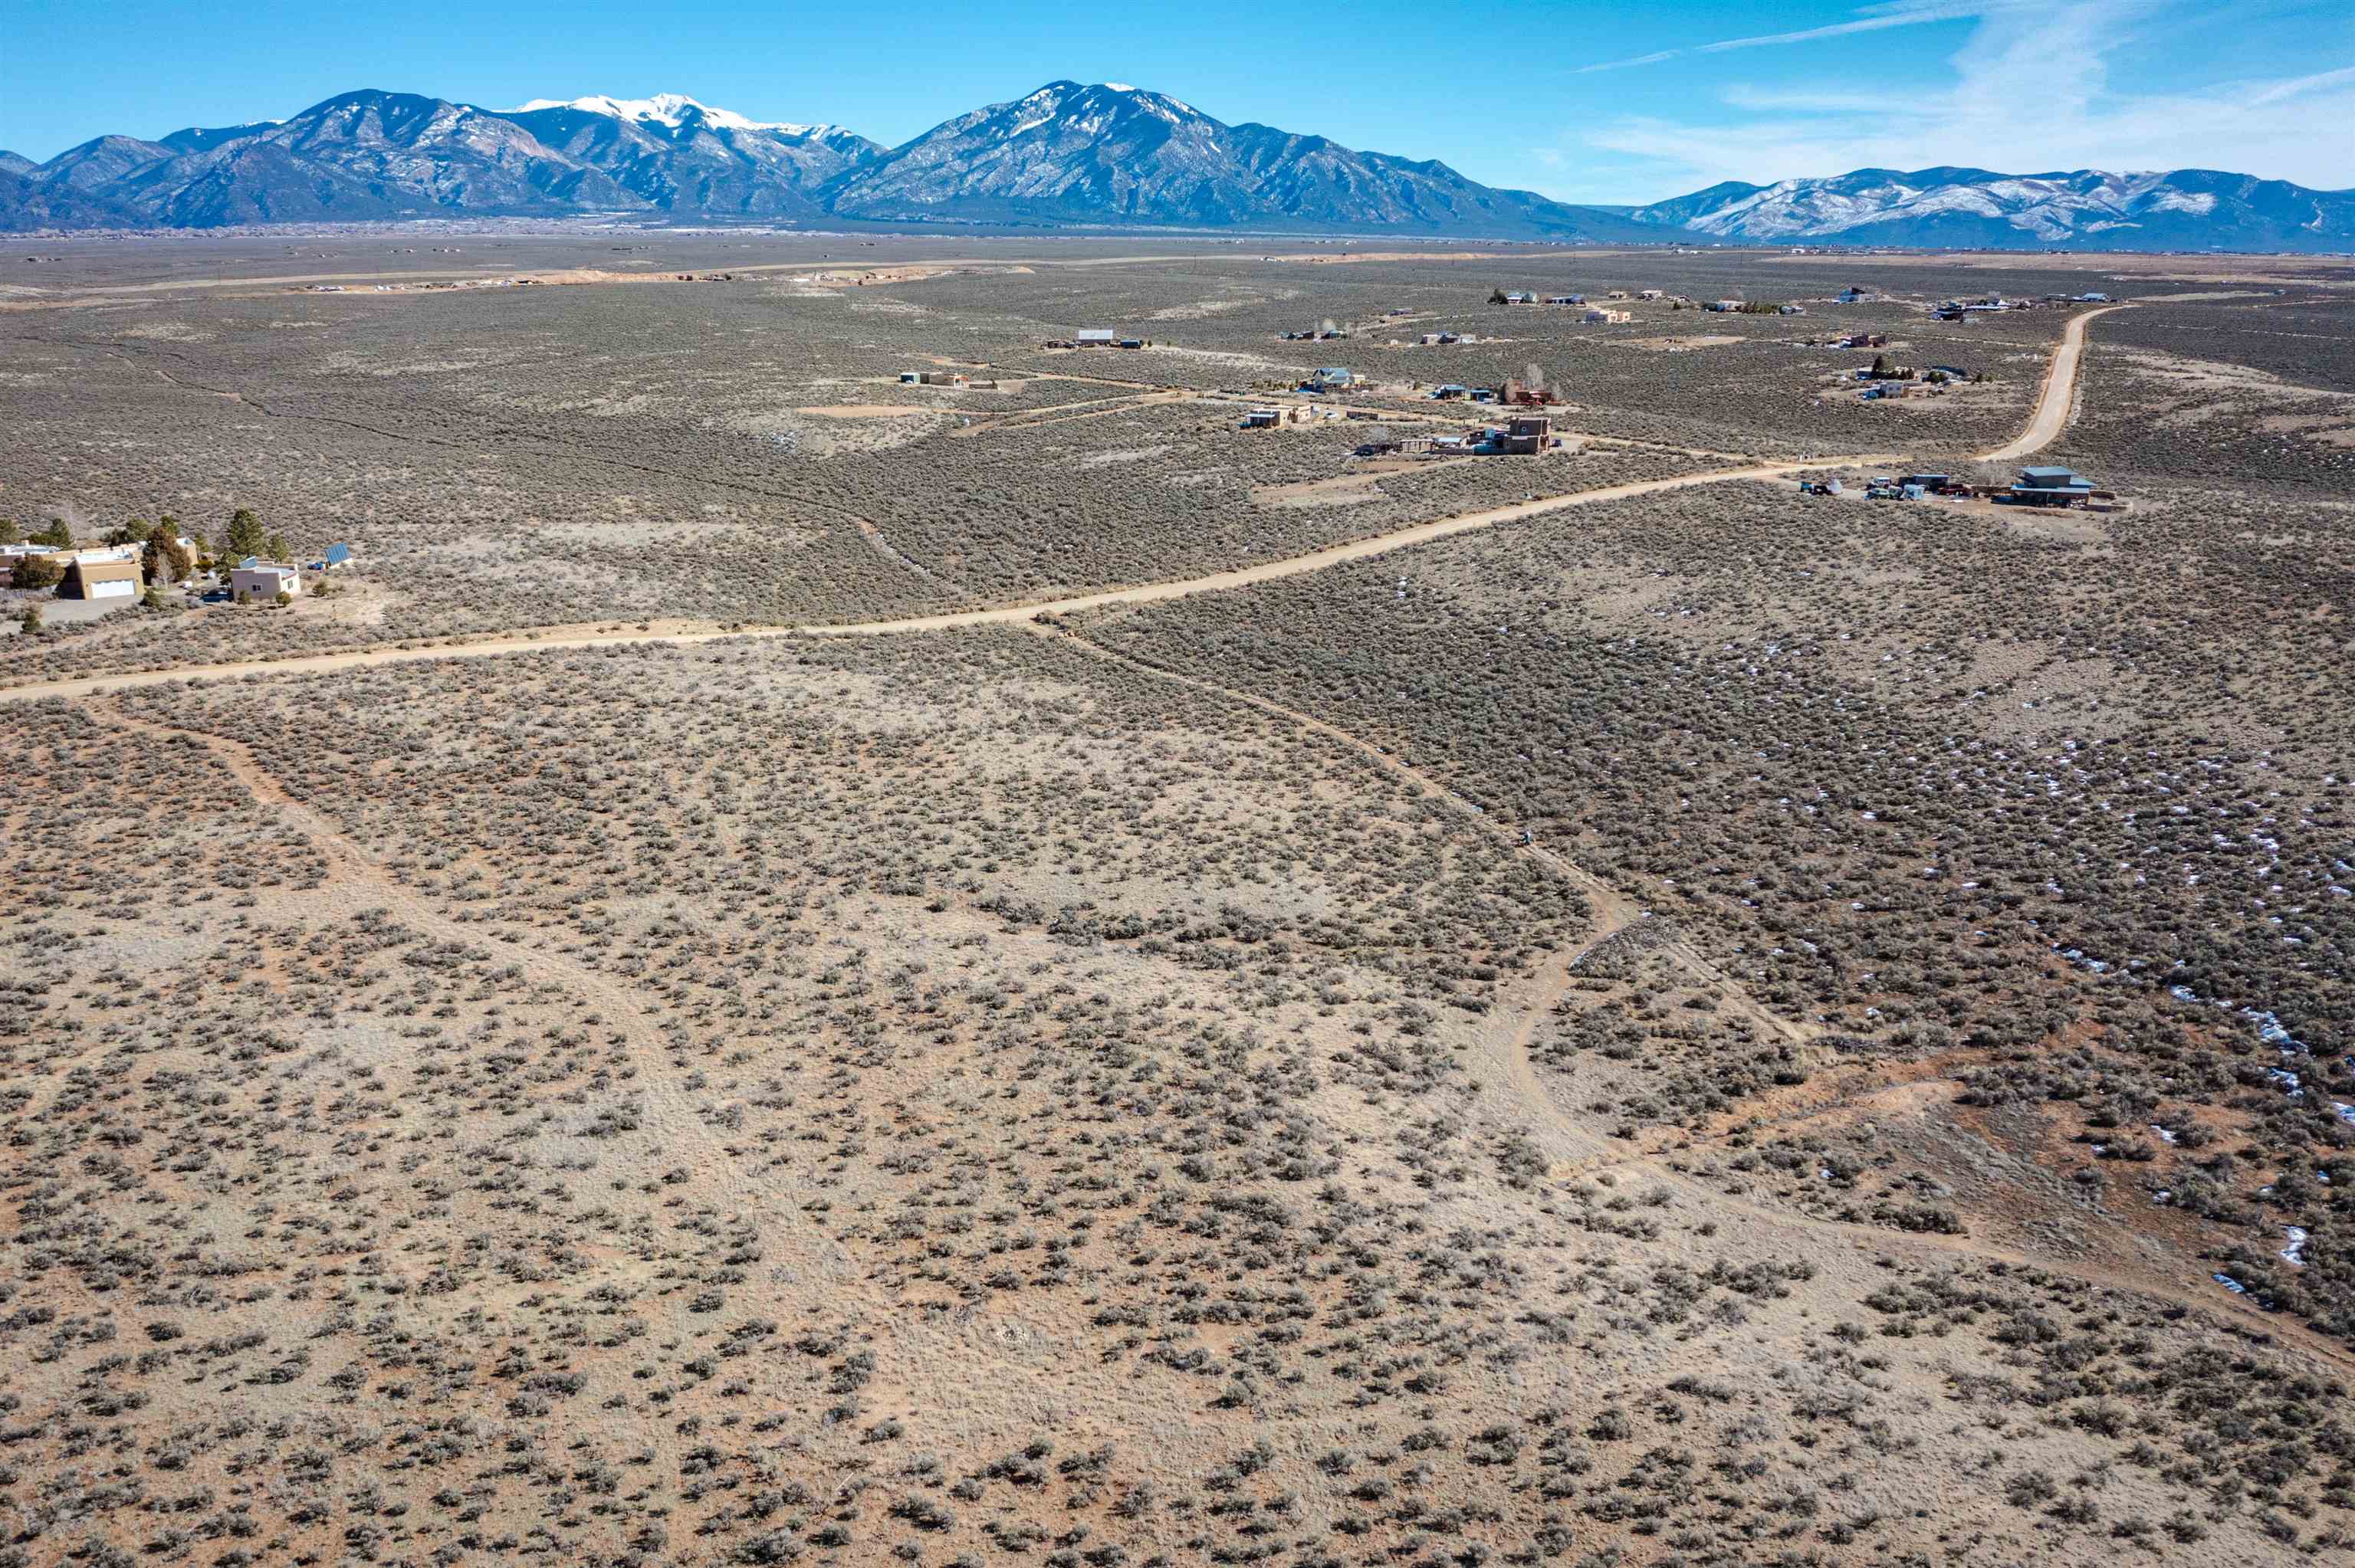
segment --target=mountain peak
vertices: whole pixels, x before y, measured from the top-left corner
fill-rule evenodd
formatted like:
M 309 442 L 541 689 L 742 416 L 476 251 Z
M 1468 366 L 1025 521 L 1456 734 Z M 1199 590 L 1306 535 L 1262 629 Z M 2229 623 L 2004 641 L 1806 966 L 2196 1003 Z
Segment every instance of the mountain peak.
M 684 93 L 660 93 L 645 99 L 624 100 L 606 95 L 591 95 L 566 101 L 536 98 L 515 109 L 494 111 L 506 115 L 563 110 L 599 114 L 620 120 L 678 129 L 692 119 L 717 129 L 776 132 L 797 137 L 829 132 L 829 125 L 786 122 L 759 122 L 734 111 L 706 105 Z

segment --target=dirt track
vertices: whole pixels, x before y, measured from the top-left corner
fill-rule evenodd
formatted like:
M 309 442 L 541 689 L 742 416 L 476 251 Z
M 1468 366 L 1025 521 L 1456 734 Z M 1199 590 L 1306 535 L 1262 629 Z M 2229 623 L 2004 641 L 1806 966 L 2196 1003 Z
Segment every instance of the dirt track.
M 1682 1150 L 1626 1147 L 1604 1139 L 1556 1105 L 1529 1053 L 1537 1028 L 1567 991 L 1579 954 L 1565 953 L 1547 964 L 1534 990 L 1517 1009 L 1501 1009 L 1498 1025 L 1484 1032 L 1484 1051 L 1500 1080 L 1507 1104 L 1537 1123 L 1557 1152 L 1574 1152 L 1574 1159 L 1554 1160 L 1548 1175 L 1567 1181 L 1611 1172 L 1633 1172 L 1690 1194 L 1709 1209 L 1732 1209 L 1762 1235 L 1777 1231 L 1840 1235 L 1876 1254 L 1908 1252 L 2038 1270 L 2254 1329 L 2328 1365 L 2355 1368 L 2355 1354 L 2297 1321 L 2238 1298 L 2219 1298 L 2196 1277 L 2202 1271 L 2187 1261 L 2185 1276 L 2137 1261 L 2129 1248 L 2120 1247 L 2117 1265 L 2039 1255 L 1980 1236 L 1899 1232 L 1868 1224 L 1807 1214 L 1729 1191 L 1689 1168 L 1691 1153 L 1725 1143 L 1732 1132 L 1688 1139 Z M 1477 819 L 1508 846 L 1515 832 L 1439 778 L 1353 733 L 1270 699 L 1131 658 L 1066 630 L 1033 627 L 1041 634 L 1156 678 L 1261 710 L 1343 747 Z M 1646 912 L 1604 880 L 1546 846 L 1518 845 L 1586 895 L 1596 914 L 1590 948 L 1646 918 Z M 1724 989 L 1724 1002 L 1773 1033 L 1804 1045 L 1816 1033 L 1762 1006 L 1742 986 L 1679 937 L 1670 935 L 1657 950 L 1690 973 Z M 1897 1086 L 1918 1092 L 1917 1083 L 1841 1096 L 1786 1119 L 1809 1120 Z
M 2087 326 L 2097 316 L 2130 306 L 2119 304 L 2106 306 L 2074 316 L 2066 325 L 2062 341 L 2047 371 L 2036 413 L 2024 431 L 2007 445 L 1977 455 L 1980 461 L 2007 461 L 2031 455 L 2056 440 L 2066 424 L 2073 404 L 2078 368 Z
M 1523 520 L 1566 508 L 1704 484 L 1774 478 L 1806 469 L 1864 465 L 1889 461 L 1887 454 L 1865 454 L 1709 472 L 1598 488 L 1433 521 L 1319 551 L 1216 574 L 1052 599 L 893 620 L 834 625 L 659 631 L 617 630 L 552 636 L 518 636 L 427 648 L 387 648 L 61 680 L 0 687 L 0 702 L 53 697 L 79 698 L 107 691 L 229 676 L 318 673 L 421 660 L 463 658 L 645 643 L 688 645 L 734 637 L 848 636 L 949 630 L 1027 621 L 1041 614 L 1067 614 L 1115 603 L 1151 602 L 1241 587 L 1317 570 L 1469 531 Z

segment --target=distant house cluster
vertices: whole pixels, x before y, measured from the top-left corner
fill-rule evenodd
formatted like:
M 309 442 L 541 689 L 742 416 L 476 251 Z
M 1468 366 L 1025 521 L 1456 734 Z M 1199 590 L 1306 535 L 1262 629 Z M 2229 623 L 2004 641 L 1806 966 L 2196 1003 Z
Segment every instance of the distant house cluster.
M 1946 300 L 1933 309 L 1934 317 L 1944 321 L 1961 321 L 2005 312 L 2032 310 L 2041 308 L 2065 308 L 2079 304 L 2112 302 L 2110 296 L 2104 292 L 2088 291 L 2073 295 L 2060 293 L 2048 294 L 2037 300 L 2007 299 L 1999 295 L 1991 295 L 1974 301 Z
M 1502 426 L 1476 426 L 1456 433 L 1431 434 L 1361 443 L 1355 450 L 1361 457 L 1395 456 L 1423 458 L 1515 455 L 1532 456 L 1565 447 L 1564 440 L 1551 432 L 1550 417 L 1543 415 L 1517 416 Z
M 1113 348 L 1135 350 L 1153 347 L 1151 340 L 1123 334 L 1112 329 L 1084 329 L 1063 340 L 1048 340 L 1043 346 L 1050 349 L 1077 349 Z

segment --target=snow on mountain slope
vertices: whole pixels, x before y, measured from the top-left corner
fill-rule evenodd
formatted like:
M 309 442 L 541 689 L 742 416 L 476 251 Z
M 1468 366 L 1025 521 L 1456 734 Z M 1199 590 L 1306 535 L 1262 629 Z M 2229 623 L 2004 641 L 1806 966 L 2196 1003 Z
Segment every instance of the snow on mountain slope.
M 679 93 L 537 99 L 505 111 L 375 89 L 340 94 L 283 120 L 177 131 L 157 140 L 100 136 L 38 165 L 0 155 L 0 228 L 218 226 L 240 223 L 601 213 L 808 223 L 835 219 L 1102 227 L 1118 225 L 1662 243 L 1702 238 L 1727 244 L 1828 243 L 2032 249 L 2083 243 L 2106 249 L 2355 250 L 2355 196 L 2210 170 L 2123 174 L 2092 170 L 2017 175 L 1956 165 L 1715 186 L 1643 207 L 1599 209 L 1478 184 L 1442 163 L 1373 153 L 1254 122 L 1225 124 L 1177 98 L 1128 84 L 1063 81 L 959 115 L 891 150 L 831 124 L 758 121 Z
M 655 123 L 676 129 L 691 118 L 698 118 L 714 128 L 739 131 L 773 132 L 794 137 L 817 135 L 837 129 L 831 125 L 788 122 L 759 122 L 728 110 L 713 108 L 684 94 L 666 93 L 642 100 L 623 100 L 600 94 L 569 100 L 534 99 L 517 109 L 493 111 L 506 117 L 554 109 L 566 109 L 608 115 L 619 119 Z
M 2087 170 L 2025 175 L 1944 167 L 1908 172 L 1868 168 L 1828 178 L 1789 179 L 1764 187 L 1724 186 L 1632 212 L 1637 220 L 1739 242 L 1782 243 L 1803 240 L 1875 244 L 2044 248 L 2098 234 L 2103 249 L 2316 249 L 2326 237 L 2341 249 L 2355 241 L 2355 197 L 2204 170 L 2124 173 Z
M 1615 216 L 1565 207 L 1525 192 L 1490 189 L 1436 162 L 1410 162 L 1258 124 L 1224 124 L 1175 97 L 1126 84 L 1056 81 L 1015 100 L 952 118 L 847 177 L 830 193 L 836 214 L 889 220 L 938 220 L 1392 229 L 1493 236 L 1614 238 L 1639 232 Z

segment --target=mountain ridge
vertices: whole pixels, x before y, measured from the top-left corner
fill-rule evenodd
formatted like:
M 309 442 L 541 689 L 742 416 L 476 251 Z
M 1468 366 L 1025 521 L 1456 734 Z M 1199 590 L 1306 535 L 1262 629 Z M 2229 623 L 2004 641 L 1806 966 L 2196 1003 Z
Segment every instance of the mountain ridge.
M 1582 206 L 1475 182 L 1441 161 L 1351 149 L 1326 138 L 1253 122 L 1224 124 L 1174 96 L 1124 84 L 1054 80 L 1022 97 L 957 114 L 893 148 L 833 124 L 757 121 L 686 96 L 537 98 L 506 111 L 371 88 L 337 94 L 282 120 L 176 131 L 157 139 L 101 135 L 41 163 L 0 153 L 0 229 L 207 228 L 254 223 L 606 215 L 663 220 L 1242 229 L 1614 243 L 1824 244 L 2013 249 L 2341 250 L 2355 249 L 2355 192 L 2328 192 L 2221 171 L 2002 173 L 1964 166 L 1876 170 L 1759 184 L 1733 181 L 1641 206 Z
M 2343 250 L 2355 247 L 2355 196 L 2212 169 L 2115 172 L 2084 169 L 2015 175 L 1966 166 L 1942 165 L 1911 171 L 1869 167 L 1833 176 L 1785 180 L 1762 185 L 1732 181 L 1628 213 L 1635 221 L 1720 239 L 1762 244 L 1806 240 L 1866 245 L 1928 245 L 1957 248 L 2037 249 L 2090 242 L 2104 249 Z

